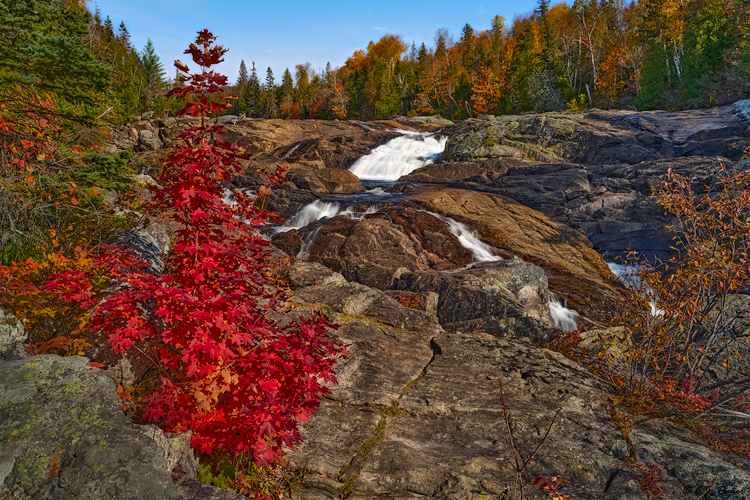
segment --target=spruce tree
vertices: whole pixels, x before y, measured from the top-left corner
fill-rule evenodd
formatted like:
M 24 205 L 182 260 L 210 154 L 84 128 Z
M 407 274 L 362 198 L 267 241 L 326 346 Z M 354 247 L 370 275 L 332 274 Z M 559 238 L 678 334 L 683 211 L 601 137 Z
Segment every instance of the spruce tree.
M 266 118 L 271 118 L 275 116 L 278 109 L 278 105 L 276 97 L 276 87 L 273 73 L 271 68 L 269 66 L 267 69 L 265 82 L 262 89 L 261 115 Z
M 250 77 L 249 75 L 248 81 L 241 98 L 245 105 L 246 113 L 252 117 L 260 117 L 260 85 L 255 64 L 253 61 Z
M 275 90 L 275 79 L 271 67 L 267 68 L 265 83 L 266 90 L 271 90 L 271 91 Z
M 131 48 L 130 35 L 128 30 L 123 20 L 121 22 L 118 29 L 118 38 L 123 45 L 128 48 Z
M 165 83 L 165 71 L 164 67 L 156 53 L 154 45 L 149 37 L 141 53 L 141 59 L 145 72 L 148 85 L 148 97 L 151 97 L 164 87 Z

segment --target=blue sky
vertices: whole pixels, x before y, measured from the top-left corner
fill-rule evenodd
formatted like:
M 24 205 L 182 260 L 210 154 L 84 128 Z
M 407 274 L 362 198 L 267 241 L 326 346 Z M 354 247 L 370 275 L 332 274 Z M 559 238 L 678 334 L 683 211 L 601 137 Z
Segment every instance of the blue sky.
M 124 21 L 131 35 L 132 42 L 139 51 L 150 37 L 169 75 L 174 76 L 173 60 L 180 59 L 189 64 L 182 52 L 194 39 L 196 31 L 206 28 L 219 36 L 218 43 L 230 49 L 218 70 L 234 82 L 237 76 L 240 60 L 244 59 L 249 71 L 254 60 L 261 82 L 265 77 L 266 68 L 270 66 L 278 83 L 285 68 L 289 68 L 294 75 L 294 65 L 307 62 L 317 71 L 330 62 L 333 67 L 342 66 L 354 50 L 365 49 L 369 41 L 378 41 L 385 33 L 400 34 L 409 45 L 413 40 L 418 46 L 423 42 L 429 47 L 433 45 L 433 35 L 438 28 L 448 28 L 456 41 L 467 21 L 476 31 L 488 29 L 492 18 L 498 14 L 511 21 L 515 15 L 532 12 L 537 0 L 500 1 L 444 0 L 380 0 L 365 2 L 355 0 L 322 2 L 307 1 L 249 0 L 97 0 L 89 4 L 92 11 L 98 5 L 103 17 L 109 15 L 115 26 Z

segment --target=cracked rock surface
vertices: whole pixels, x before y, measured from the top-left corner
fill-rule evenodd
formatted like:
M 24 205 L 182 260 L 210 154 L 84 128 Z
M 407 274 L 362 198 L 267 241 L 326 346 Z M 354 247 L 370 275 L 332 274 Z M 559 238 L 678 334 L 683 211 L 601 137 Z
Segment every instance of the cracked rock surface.
M 349 346 L 349 358 L 338 366 L 339 384 L 301 431 L 305 441 L 287 454 L 292 469 L 307 471 L 302 487 L 294 492 L 294 499 L 315 500 L 346 498 L 360 500 L 383 498 L 412 499 L 514 499 L 513 442 L 524 460 L 538 447 L 536 456 L 522 472 L 523 482 L 535 478 L 563 477 L 558 492 L 572 499 L 647 500 L 639 487 L 639 473 L 628 464 L 629 448 L 620 430 L 608 419 L 611 388 L 591 375 L 586 368 L 554 352 L 532 346 L 522 339 L 502 338 L 482 332 L 447 332 L 434 328 L 434 320 L 395 327 L 381 307 L 374 318 L 368 312 L 381 293 L 361 285 L 342 282 L 339 275 L 316 264 L 304 263 L 291 274 L 314 270 L 315 280 L 302 282 L 296 297 L 304 297 L 305 307 L 325 306 L 341 326 L 336 335 Z M 664 422 L 645 421 L 630 432 L 630 445 L 637 460 L 661 467 L 666 498 L 696 499 L 709 488 L 720 469 L 722 478 L 704 498 L 723 499 L 747 498 L 750 481 L 747 464 L 738 463 L 738 458 L 711 451 L 700 438 Z M 526 487 L 525 498 L 545 498 L 536 488 Z M 389 313 L 399 318 L 403 306 L 393 302 Z M 342 301 L 343 290 L 351 290 L 349 301 Z M 358 316 L 344 312 L 356 309 Z

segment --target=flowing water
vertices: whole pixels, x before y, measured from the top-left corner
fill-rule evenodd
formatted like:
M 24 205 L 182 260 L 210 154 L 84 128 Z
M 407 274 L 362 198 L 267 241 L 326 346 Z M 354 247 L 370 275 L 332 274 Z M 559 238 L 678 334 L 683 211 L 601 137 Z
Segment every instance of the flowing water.
M 430 134 L 400 131 L 402 135 L 375 149 L 367 155 L 359 159 L 349 170 L 362 180 L 391 182 L 435 161 L 442 155 L 447 138 L 436 138 Z M 343 209 L 339 201 L 317 200 L 301 209 L 283 225 L 275 229 L 277 233 L 300 229 L 317 220 L 343 215 L 360 221 L 368 214 L 374 213 L 383 208 L 377 204 L 371 205 L 364 211 L 353 204 Z M 475 261 L 485 262 L 502 260 L 492 247 L 481 241 L 477 236 L 476 232 L 456 220 L 435 213 L 427 212 L 446 223 L 451 233 L 457 238 L 461 245 L 471 252 Z M 550 293 L 550 312 L 556 328 L 571 331 L 577 328 L 578 312 L 566 308 L 556 295 Z M 300 260 L 307 260 L 320 228 L 308 233 L 297 256 Z M 390 195 L 381 186 L 367 191 L 359 201 L 367 201 L 382 200 Z
M 363 180 L 395 181 L 417 169 L 432 163 L 442 155 L 448 137 L 436 138 L 430 134 L 424 133 L 412 133 L 398 137 L 375 149 L 355 162 L 349 170 Z
M 559 298 L 556 294 L 550 292 L 550 297 L 549 301 L 550 311 L 555 327 L 561 330 L 570 332 L 578 328 L 578 320 L 581 316 L 574 310 L 568 309 L 564 303 Z

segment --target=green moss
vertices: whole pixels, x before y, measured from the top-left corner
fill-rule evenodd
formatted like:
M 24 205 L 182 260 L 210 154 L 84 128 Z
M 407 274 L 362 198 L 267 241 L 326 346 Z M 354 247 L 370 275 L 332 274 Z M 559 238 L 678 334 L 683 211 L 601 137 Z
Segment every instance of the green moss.
M 389 405 L 381 405 L 378 410 L 381 415 L 385 416 L 389 416 L 400 417 L 407 416 L 410 414 L 405 410 L 399 407 L 399 402 L 397 399 L 393 399 Z

